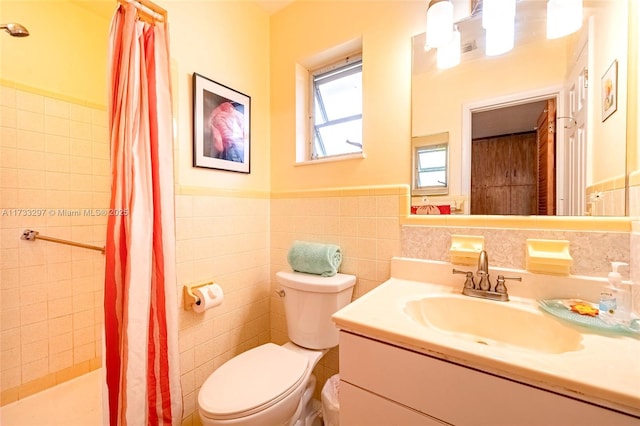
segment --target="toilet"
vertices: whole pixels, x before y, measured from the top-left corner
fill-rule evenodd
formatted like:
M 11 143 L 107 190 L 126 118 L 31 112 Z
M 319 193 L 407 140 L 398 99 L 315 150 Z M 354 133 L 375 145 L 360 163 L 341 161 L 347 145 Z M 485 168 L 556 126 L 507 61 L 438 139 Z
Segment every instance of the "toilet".
M 350 303 L 356 276 L 339 273 L 330 277 L 294 272 L 281 271 L 275 275 L 282 288 L 287 327 L 290 341 L 281 346 L 272 343 L 268 343 L 249 350 L 231 359 L 217 369 L 205 380 L 198 395 L 199 416 L 204 426 L 242 426 L 246 425 L 289 426 L 306 426 L 308 420 L 317 409 L 312 398 L 316 384 L 312 371 L 324 354 L 338 343 L 338 330 L 331 320 L 331 314 Z

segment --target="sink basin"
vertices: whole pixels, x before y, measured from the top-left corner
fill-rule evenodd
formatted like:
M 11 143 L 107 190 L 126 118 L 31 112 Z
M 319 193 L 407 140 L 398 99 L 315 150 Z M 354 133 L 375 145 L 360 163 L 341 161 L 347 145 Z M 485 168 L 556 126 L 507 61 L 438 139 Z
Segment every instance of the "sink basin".
M 544 353 L 560 353 L 574 351 L 581 349 L 582 336 L 578 331 L 530 307 L 519 305 L 515 302 L 499 302 L 452 294 L 431 296 L 407 302 L 403 310 L 411 319 L 428 328 L 473 340 L 480 344 L 495 346 L 504 345 Z

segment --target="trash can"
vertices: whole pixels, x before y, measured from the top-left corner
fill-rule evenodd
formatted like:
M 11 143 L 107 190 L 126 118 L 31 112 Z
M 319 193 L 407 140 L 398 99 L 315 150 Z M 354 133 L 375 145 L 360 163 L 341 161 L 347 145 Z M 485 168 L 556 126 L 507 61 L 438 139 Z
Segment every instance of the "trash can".
M 328 379 L 323 387 L 321 394 L 322 404 L 322 411 L 324 426 L 339 426 L 339 375 L 337 374 Z

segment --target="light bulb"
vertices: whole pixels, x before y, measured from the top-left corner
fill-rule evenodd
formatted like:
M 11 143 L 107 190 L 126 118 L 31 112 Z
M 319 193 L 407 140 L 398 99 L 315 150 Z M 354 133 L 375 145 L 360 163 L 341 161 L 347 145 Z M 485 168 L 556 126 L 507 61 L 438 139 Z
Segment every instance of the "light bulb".
M 483 0 L 482 9 L 482 25 L 485 30 L 492 27 L 507 25 L 505 24 L 514 20 L 516 13 L 516 0 Z
M 514 46 L 515 28 L 515 24 L 511 22 L 511 24 L 487 28 L 486 31 L 486 55 L 493 56 L 503 54 L 511 50 Z
M 461 55 L 461 36 L 456 27 L 453 32 L 452 40 L 447 44 L 437 49 L 437 67 L 440 69 L 444 69 L 454 67 L 460 63 Z
M 426 48 L 438 48 L 445 45 L 450 42 L 453 35 L 453 4 L 448 0 L 432 0 L 427 10 L 426 43 Z
M 548 0 L 547 7 L 547 38 L 551 39 L 563 37 L 579 30 L 582 26 L 583 14 L 583 0 Z

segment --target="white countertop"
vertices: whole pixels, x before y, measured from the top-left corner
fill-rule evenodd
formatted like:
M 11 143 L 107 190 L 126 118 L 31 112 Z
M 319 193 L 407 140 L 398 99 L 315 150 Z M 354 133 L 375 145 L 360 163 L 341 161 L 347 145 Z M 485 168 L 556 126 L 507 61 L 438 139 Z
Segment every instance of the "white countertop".
M 451 276 L 452 264 L 408 259 L 394 258 L 392 265 L 392 277 L 387 281 L 334 314 L 333 320 L 340 329 L 497 375 L 634 415 L 640 417 L 640 338 L 594 332 L 579 326 L 575 326 L 582 334 L 581 348 L 575 351 L 552 354 L 505 346 L 483 345 L 471 340 L 427 327 L 411 319 L 403 310 L 407 302 L 432 294 L 460 293 L 465 276 Z M 555 277 L 518 271 L 501 270 L 506 274 L 523 276 L 523 283 L 508 284 L 512 302 L 493 302 L 527 304 L 531 309 L 538 310 L 536 299 L 546 298 L 580 298 L 593 301 L 604 282 L 582 277 Z M 489 268 L 495 280 L 496 272 Z M 430 277 L 424 281 L 415 278 Z

